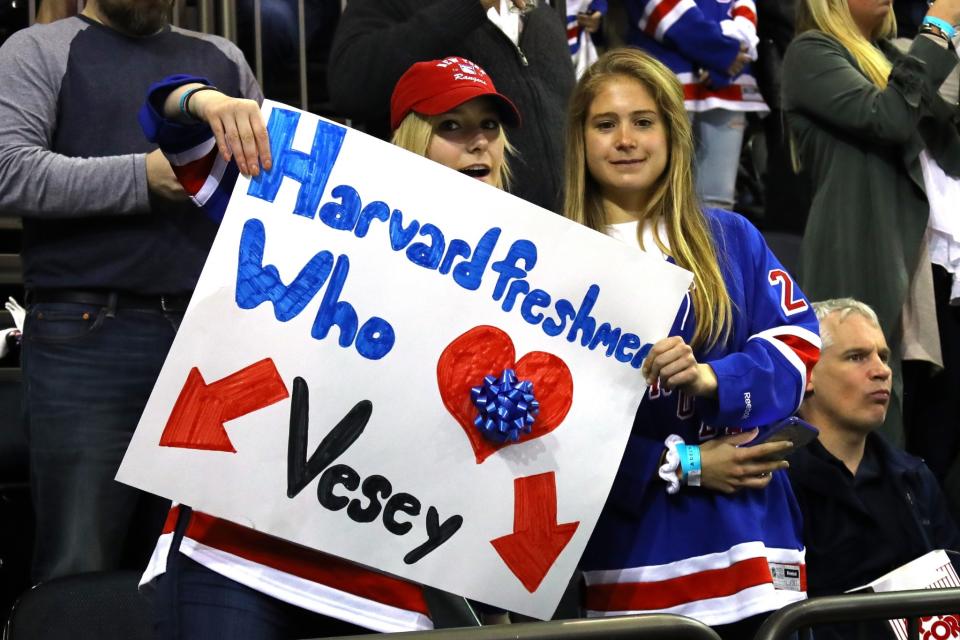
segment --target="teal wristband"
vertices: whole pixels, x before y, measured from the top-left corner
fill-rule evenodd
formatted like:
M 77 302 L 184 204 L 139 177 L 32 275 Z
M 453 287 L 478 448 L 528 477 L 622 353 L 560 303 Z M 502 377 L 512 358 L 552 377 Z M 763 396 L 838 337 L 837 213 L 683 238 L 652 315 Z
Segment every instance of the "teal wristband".
M 194 87 L 184 92 L 179 99 L 179 112 L 186 118 L 193 120 L 198 120 L 189 110 L 189 102 L 191 98 L 195 93 L 206 90 L 212 90 L 219 91 L 219 89 L 211 84 L 198 87 Z
M 676 444 L 675 450 L 678 457 L 681 471 L 681 476 L 680 480 L 681 484 L 686 484 L 688 469 L 687 471 L 686 450 L 687 446 L 684 444 Z
M 182 94 L 179 100 L 179 110 L 180 114 L 189 119 L 193 119 L 191 115 L 187 112 L 185 107 L 188 97 L 197 89 L 195 88 L 186 91 Z
M 681 481 L 688 486 L 700 486 L 701 470 L 701 458 L 700 447 L 696 445 L 684 445 L 676 445 L 677 454 L 679 458 L 682 475 Z
M 923 20 L 923 24 L 929 24 L 938 28 L 946 35 L 948 39 L 953 39 L 956 33 L 955 27 L 943 19 L 927 15 Z

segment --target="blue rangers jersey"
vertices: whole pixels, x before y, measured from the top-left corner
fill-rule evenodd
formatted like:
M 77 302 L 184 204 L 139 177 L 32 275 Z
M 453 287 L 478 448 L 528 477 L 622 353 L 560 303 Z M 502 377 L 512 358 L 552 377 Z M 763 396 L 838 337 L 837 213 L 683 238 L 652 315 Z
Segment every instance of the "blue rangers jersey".
M 626 0 L 629 20 L 627 43 L 645 50 L 668 66 L 678 77 L 683 85 L 687 110 L 697 112 L 720 108 L 736 111 L 769 112 L 761 96 L 749 65 L 735 79 L 728 76 L 727 71 L 736 58 L 743 42 L 756 60 L 756 8 L 753 0 Z M 709 82 L 700 82 L 701 70 L 709 75 Z
M 718 378 L 718 398 L 709 400 L 651 386 L 638 410 L 629 443 L 609 497 L 582 560 L 586 589 L 586 607 L 590 617 L 660 611 L 690 616 L 710 625 L 731 623 L 805 598 L 805 574 L 801 514 L 784 471 L 778 471 L 764 490 L 743 490 L 731 495 L 695 487 L 684 487 L 671 496 L 657 473 L 666 438 L 675 433 L 692 445 L 725 434 L 768 425 L 794 413 L 801 402 L 809 373 L 819 357 L 820 342 L 816 316 L 799 288 L 768 248 L 759 232 L 740 215 L 713 209 L 706 212 L 714 236 L 724 279 L 733 304 L 733 327 L 727 343 L 696 354 L 698 362 L 710 363 Z M 691 341 L 695 319 L 689 294 L 670 333 Z
M 196 205 L 202 207 L 207 215 L 218 222 L 223 218 L 239 173 L 236 163 L 224 161 L 220 155 L 210 128 L 203 123 L 183 124 L 162 117 L 162 104 L 167 95 L 177 87 L 190 83 L 211 84 L 206 78 L 189 75 L 174 75 L 152 85 L 148 90 L 147 99 L 138 116 L 142 128 L 147 139 L 159 145 L 181 185 Z

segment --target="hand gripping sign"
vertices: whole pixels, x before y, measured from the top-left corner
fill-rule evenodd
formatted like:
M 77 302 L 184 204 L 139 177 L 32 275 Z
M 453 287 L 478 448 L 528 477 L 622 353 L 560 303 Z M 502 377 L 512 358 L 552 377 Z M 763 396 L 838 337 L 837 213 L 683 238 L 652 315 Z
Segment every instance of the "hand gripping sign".
M 265 105 L 275 169 L 255 180 L 239 179 L 189 308 L 119 472 L 119 480 L 231 521 L 405 578 L 539 618 L 550 618 L 578 561 L 612 484 L 645 384 L 638 368 L 653 342 L 666 335 L 691 278 L 687 272 L 444 167 L 363 134 L 275 103 Z

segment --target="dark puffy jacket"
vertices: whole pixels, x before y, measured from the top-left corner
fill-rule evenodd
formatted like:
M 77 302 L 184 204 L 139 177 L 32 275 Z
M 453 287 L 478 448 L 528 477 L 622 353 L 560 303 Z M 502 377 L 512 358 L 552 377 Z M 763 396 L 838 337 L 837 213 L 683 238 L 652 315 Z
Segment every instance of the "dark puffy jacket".
M 389 134 L 388 119 L 391 95 L 396 81 L 415 62 L 460 55 L 480 65 L 492 78 L 499 92 L 510 98 L 522 113 L 523 126 L 509 132 L 509 139 L 520 155 L 510 161 L 514 176 L 511 192 L 533 203 L 557 211 L 561 199 L 564 134 L 566 106 L 575 81 L 563 18 L 544 2 L 526 17 L 518 46 L 487 18 L 478 0 L 351 0 L 342 16 L 332 47 L 328 79 L 331 98 L 337 111 L 364 124 L 369 132 L 385 139 Z

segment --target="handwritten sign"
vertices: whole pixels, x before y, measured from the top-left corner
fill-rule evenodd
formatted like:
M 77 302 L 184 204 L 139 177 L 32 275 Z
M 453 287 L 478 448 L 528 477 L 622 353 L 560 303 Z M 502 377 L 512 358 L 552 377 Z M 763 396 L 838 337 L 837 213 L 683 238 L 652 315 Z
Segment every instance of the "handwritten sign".
M 687 272 L 444 167 L 363 134 L 278 104 L 264 105 L 275 164 L 270 174 L 238 182 L 189 308 L 118 475 L 119 480 L 226 519 L 397 575 L 541 619 L 551 616 L 585 546 L 608 493 L 645 386 L 638 368 L 653 342 L 666 335 L 691 278 Z

